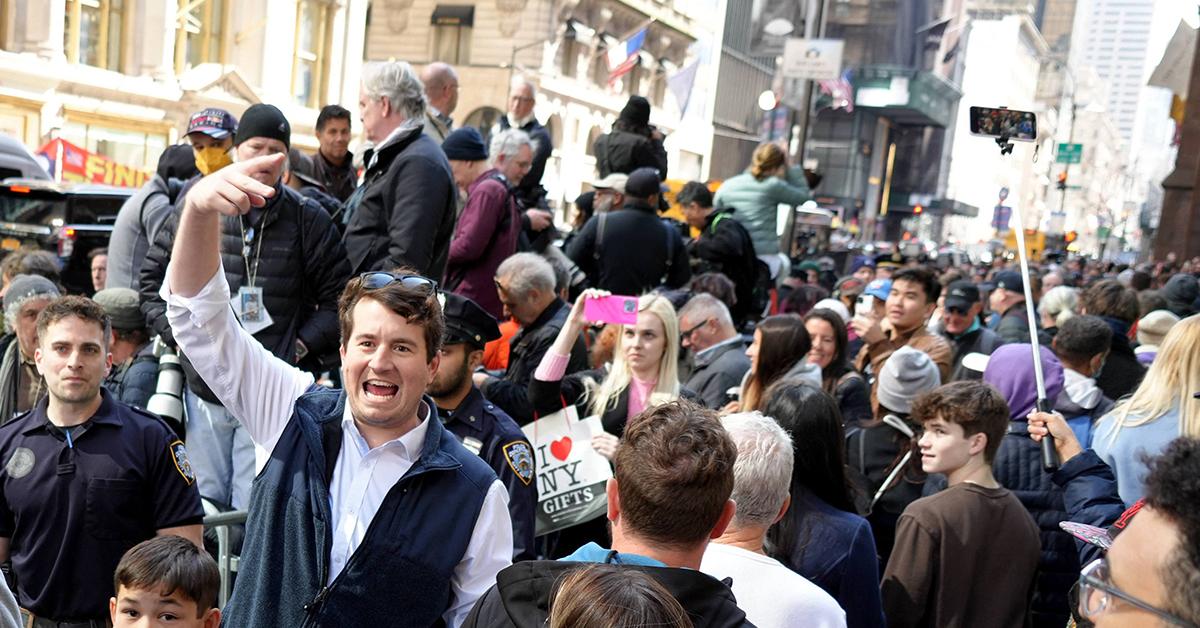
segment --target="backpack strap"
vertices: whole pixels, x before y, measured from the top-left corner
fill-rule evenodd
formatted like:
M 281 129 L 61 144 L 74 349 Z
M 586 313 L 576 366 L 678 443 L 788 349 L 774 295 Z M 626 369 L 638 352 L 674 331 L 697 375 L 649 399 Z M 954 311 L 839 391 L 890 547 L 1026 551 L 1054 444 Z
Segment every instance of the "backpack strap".
M 593 258 L 599 265 L 602 255 L 603 243 L 605 231 L 607 212 L 598 214 L 598 221 L 596 239 L 593 248 Z

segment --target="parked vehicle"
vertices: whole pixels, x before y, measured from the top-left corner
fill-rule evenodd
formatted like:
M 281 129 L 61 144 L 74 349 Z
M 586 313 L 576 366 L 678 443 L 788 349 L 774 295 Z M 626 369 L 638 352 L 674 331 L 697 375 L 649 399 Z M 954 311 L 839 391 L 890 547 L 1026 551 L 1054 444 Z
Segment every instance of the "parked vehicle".
M 95 248 L 107 246 L 118 211 L 124 202 L 137 189 L 88 184 L 58 184 L 47 181 L 20 179 L 8 179 L 0 183 L 0 248 L 9 251 L 25 246 L 47 250 L 57 255 L 61 264 L 63 284 L 70 293 L 91 294 L 92 290 L 88 253 Z
M 0 133 L 0 180 L 11 178 L 33 179 L 47 181 L 51 180 L 50 176 L 29 150 L 18 140 L 8 135 Z

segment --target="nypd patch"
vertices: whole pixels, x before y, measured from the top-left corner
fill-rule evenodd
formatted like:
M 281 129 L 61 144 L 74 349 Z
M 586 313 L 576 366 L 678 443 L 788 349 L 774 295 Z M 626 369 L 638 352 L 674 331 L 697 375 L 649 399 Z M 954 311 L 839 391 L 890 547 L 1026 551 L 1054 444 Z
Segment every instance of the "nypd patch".
M 503 451 L 509 466 L 515 474 L 525 485 L 529 485 L 532 481 L 534 476 L 534 465 L 532 452 L 528 443 L 523 441 L 515 441 L 504 446 Z
M 176 440 L 169 445 L 169 450 L 173 461 L 178 472 L 185 480 L 190 485 L 195 482 L 195 476 L 194 471 L 190 464 L 185 446 L 182 441 Z

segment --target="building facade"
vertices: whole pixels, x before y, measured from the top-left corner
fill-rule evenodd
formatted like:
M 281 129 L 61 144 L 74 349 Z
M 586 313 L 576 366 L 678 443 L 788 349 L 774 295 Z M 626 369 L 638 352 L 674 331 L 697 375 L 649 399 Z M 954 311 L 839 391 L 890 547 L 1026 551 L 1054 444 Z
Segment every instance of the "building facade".
M 702 0 L 502 0 L 470 6 L 438 4 L 435 0 L 378 0 L 372 4 L 367 27 L 366 59 L 373 60 L 399 59 L 421 66 L 436 60 L 452 64 L 459 74 L 459 101 L 454 116 L 456 126 L 473 126 L 488 134 L 505 112 L 510 79 L 519 72 L 539 86 L 534 113 L 550 133 L 555 147 L 543 180 L 552 206 L 562 208 L 586 188 L 596 175 L 593 145 L 597 137 L 608 131 L 631 94 L 644 95 L 652 105 L 651 122 L 666 134 L 670 179 L 705 179 L 709 174 L 712 143 L 711 101 L 716 75 L 711 53 L 718 36 L 725 3 Z M 633 70 L 610 84 L 607 52 L 644 28 L 647 32 Z M 694 79 L 688 82 L 685 71 L 695 63 Z
M 292 123 L 294 146 L 316 147 L 312 132 L 320 106 L 338 102 L 355 109 L 368 0 L 0 0 L 0 121 L 0 131 L 15 136 L 32 149 L 57 136 L 124 165 L 152 169 L 164 147 L 179 141 L 191 113 L 206 107 L 222 107 L 239 116 L 251 103 L 266 102 L 280 107 Z

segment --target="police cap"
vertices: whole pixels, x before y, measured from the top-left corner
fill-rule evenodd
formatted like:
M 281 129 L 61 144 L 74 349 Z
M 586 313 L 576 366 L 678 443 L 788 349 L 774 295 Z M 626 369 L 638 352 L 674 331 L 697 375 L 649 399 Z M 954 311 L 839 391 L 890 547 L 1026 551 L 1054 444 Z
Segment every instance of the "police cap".
M 446 326 L 445 344 L 468 343 L 482 349 L 486 343 L 502 337 L 497 321 L 485 310 L 470 298 L 444 291 L 445 302 L 443 308 Z

